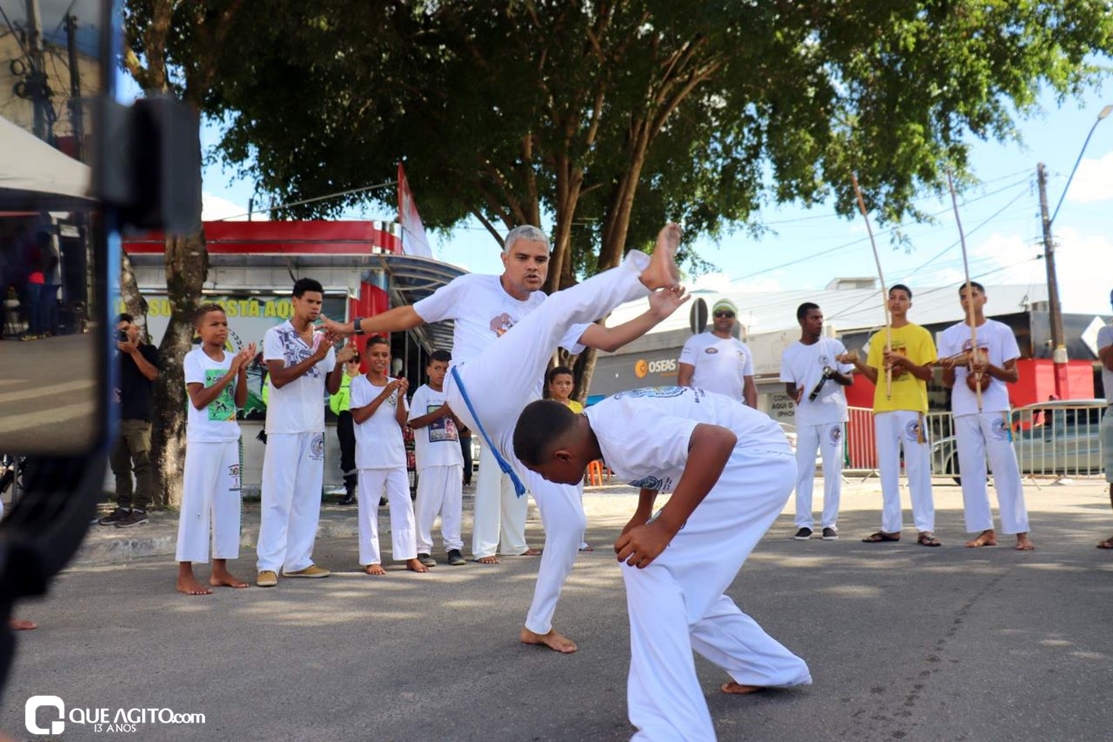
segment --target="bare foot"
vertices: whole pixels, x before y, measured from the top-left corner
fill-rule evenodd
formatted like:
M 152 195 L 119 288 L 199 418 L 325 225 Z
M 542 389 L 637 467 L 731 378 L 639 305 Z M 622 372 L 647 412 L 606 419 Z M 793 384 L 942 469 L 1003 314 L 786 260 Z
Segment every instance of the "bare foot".
M 1014 550 L 1025 551 L 1035 550 L 1035 546 L 1028 537 L 1027 533 L 1019 533 L 1017 536 L 1017 542 Z
M 374 576 L 381 576 L 387 574 L 381 565 L 382 564 L 371 564 L 366 566 L 364 570 L 366 574 Z
M 997 546 L 997 541 L 995 536 L 995 532 L 993 529 L 989 529 L 982 532 L 978 537 L 971 541 L 966 542 L 965 546 L 971 548 L 975 548 L 987 546 Z
M 214 572 L 211 576 L 209 582 L 210 586 L 218 587 L 245 588 L 249 587 L 248 583 L 239 580 L 227 572 L 220 573 Z
M 736 694 L 740 695 L 753 693 L 763 690 L 763 687 L 759 686 L 744 685 L 731 681 L 721 685 L 720 688 L 723 693 L 730 694 Z
M 177 582 L 176 588 L 178 592 L 188 595 L 208 595 L 212 593 L 212 590 L 204 586 L 191 574 L 187 576 L 179 575 Z
M 658 234 L 655 250 L 651 256 L 649 265 L 640 275 L 640 280 L 650 291 L 663 288 L 670 289 L 679 288 L 680 274 L 675 262 L 675 257 L 680 241 L 681 231 L 678 225 L 670 222 L 666 224 Z
M 520 640 L 523 644 L 539 646 L 545 646 L 557 652 L 564 654 L 569 654 L 574 653 L 577 649 L 576 644 L 552 628 L 548 633 L 543 635 L 533 632 L 528 629 L 523 627 L 520 633 Z
M 539 550 L 531 548 L 527 548 L 527 550 L 517 555 L 518 556 L 540 556 L 542 552 Z
M 406 566 L 408 570 L 418 573 L 423 573 L 428 572 L 428 568 L 417 559 L 415 558 L 406 560 Z
M 25 619 L 20 619 L 12 618 L 8 620 L 10 629 L 18 631 L 23 630 L 35 630 L 38 626 L 35 622 Z
M 497 556 L 492 555 L 492 556 L 479 557 L 474 560 L 478 563 L 489 565 L 499 564 L 500 562 Z

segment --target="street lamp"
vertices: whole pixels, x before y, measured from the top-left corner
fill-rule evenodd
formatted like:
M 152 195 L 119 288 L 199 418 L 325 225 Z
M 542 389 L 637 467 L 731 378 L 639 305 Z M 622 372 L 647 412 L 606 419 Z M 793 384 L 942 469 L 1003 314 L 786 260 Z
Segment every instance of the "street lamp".
M 1100 122 L 1113 113 L 1113 105 L 1106 105 L 1100 111 L 1083 144 L 1055 210 L 1049 218 L 1046 191 L 1046 175 L 1044 163 L 1038 163 L 1037 170 L 1048 286 L 1049 310 L 1049 317 L 1053 350 L 1052 357 L 1055 374 L 1055 392 L 1058 399 L 1069 399 L 1069 382 L 1067 370 L 1068 355 L 1064 338 L 1061 311 L 1054 260 L 1054 245 L 1051 228 L 1095 129 Z

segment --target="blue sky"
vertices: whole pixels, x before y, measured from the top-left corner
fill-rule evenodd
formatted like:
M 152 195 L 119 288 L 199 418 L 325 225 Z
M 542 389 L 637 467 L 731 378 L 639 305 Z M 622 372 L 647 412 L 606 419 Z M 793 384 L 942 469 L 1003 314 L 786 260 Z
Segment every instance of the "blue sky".
M 1046 282 L 1036 176 L 1037 162 L 1044 162 L 1049 172 L 1048 196 L 1051 210 L 1055 209 L 1085 139 L 1103 105 L 1113 103 L 1113 84 L 1089 93 L 1079 100 L 1070 99 L 1059 106 L 1052 95 L 1043 96 L 1043 112 L 1020 122 L 1024 144 L 975 143 L 971 165 L 983 184 L 960 195 L 960 213 L 966 237 L 972 279 L 988 284 L 1034 284 Z M 764 210 L 760 218 L 774 230 L 757 240 L 739 230 L 716 242 L 697 240 L 697 250 L 719 270 L 689 282 L 692 288 L 754 292 L 823 287 L 834 277 L 877 275 L 863 219 L 841 220 L 827 203 L 808 210 L 789 205 Z M 1113 115 L 1098 124 L 1053 226 L 1061 298 L 1065 312 L 1110 313 L 1109 293 L 1113 286 Z M 886 284 L 905 281 L 915 289 L 959 283 L 963 279 L 962 257 L 950 201 L 927 196 L 919 202 L 923 209 L 939 216 L 934 224 L 909 224 L 904 227 L 911 248 L 893 246 L 874 224 Z M 468 224 L 449 233 L 431 235 L 436 257 L 475 272 L 501 272 L 497 244 L 479 225 Z M 205 219 L 226 218 L 244 213 L 254 184 L 215 164 L 204 170 Z M 374 205 L 345 213 L 345 218 L 395 220 L 392 210 Z M 219 138 L 219 129 L 210 123 L 202 132 L 203 146 L 211 147 Z M 421 193 L 414 194 L 420 210 Z

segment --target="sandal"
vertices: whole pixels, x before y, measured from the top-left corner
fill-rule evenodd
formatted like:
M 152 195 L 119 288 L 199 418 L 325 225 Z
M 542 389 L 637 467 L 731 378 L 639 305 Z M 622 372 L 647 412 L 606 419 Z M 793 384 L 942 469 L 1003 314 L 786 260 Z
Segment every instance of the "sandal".
M 917 541 L 919 545 L 929 547 L 937 547 L 941 546 L 941 542 L 930 533 L 925 532 L 919 534 Z
M 887 533 L 883 531 L 878 531 L 865 538 L 862 539 L 862 542 L 869 543 L 892 542 L 896 542 L 900 540 L 900 536 L 899 533 L 895 534 Z

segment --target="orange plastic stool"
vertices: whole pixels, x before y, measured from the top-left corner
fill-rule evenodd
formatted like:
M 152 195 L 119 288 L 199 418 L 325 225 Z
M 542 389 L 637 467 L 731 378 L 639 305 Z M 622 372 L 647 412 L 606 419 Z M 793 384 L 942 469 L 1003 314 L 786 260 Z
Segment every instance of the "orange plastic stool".
M 598 486 L 603 484 L 603 468 L 601 460 L 594 460 L 588 465 L 587 476 L 588 484 L 592 486 Z

